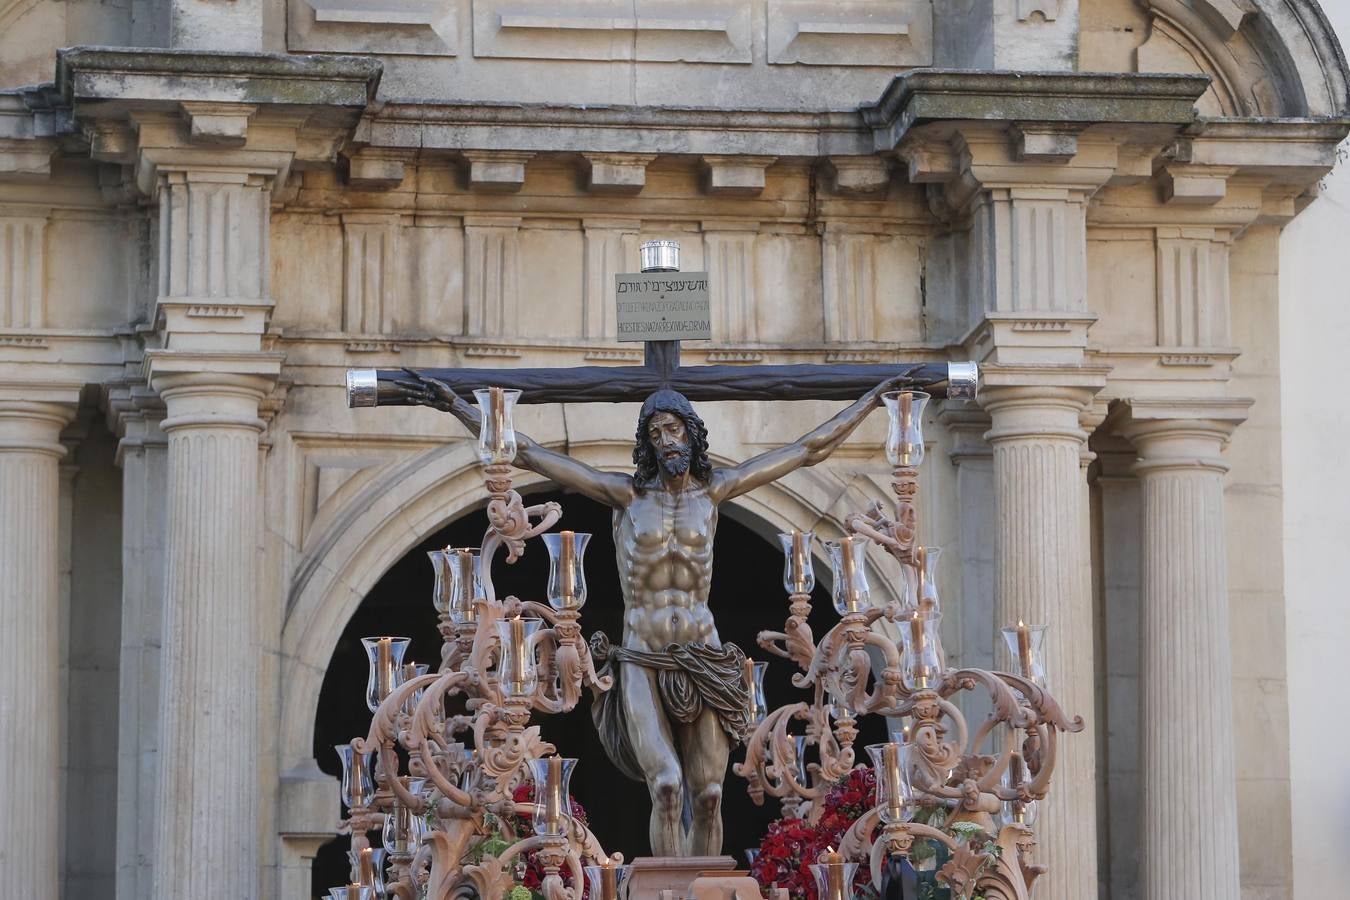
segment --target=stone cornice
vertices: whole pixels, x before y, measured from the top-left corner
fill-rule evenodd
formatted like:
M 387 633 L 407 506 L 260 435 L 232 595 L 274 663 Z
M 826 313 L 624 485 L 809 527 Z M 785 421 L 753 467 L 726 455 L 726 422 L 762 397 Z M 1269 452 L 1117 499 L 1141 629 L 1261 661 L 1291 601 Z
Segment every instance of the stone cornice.
M 1154 123 L 1182 125 L 1195 121 L 1194 105 L 1209 85 L 1209 76 L 1129 73 L 1003 72 L 927 69 L 896 75 L 877 103 L 859 110 L 874 134 L 877 151 L 891 151 L 914 125 L 932 121 L 981 121 L 1051 123 Z
M 646 106 L 585 106 L 467 102 L 399 101 L 388 102 L 364 118 L 355 136 L 358 143 L 381 147 L 452 151 L 480 149 L 538 152 L 661 154 L 725 154 L 803 158 L 826 156 L 871 156 L 876 151 L 861 113 L 851 110 L 738 109 Z
M 84 104 L 99 104 L 101 108 L 159 102 L 175 108 L 182 101 L 255 104 L 259 105 L 363 108 L 374 99 L 384 65 L 374 58 L 353 56 L 324 56 L 127 48 L 75 47 L 58 51 L 56 89 L 78 112 Z

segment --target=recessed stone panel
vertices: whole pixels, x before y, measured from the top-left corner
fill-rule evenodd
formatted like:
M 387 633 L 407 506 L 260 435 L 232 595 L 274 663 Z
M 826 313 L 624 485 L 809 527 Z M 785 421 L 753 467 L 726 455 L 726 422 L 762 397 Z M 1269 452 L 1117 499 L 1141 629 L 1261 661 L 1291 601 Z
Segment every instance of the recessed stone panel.
M 930 0 L 768 0 L 767 54 L 769 64 L 798 64 L 832 66 L 924 66 L 932 64 L 932 6 Z
M 288 46 L 290 50 L 309 50 L 419 55 L 453 56 L 458 54 L 458 0 L 288 0 L 289 29 Z
M 751 6 L 732 0 L 574 0 L 565 4 L 550 0 L 475 0 L 473 7 L 473 55 L 480 57 L 617 61 L 677 61 L 695 63 L 751 63 Z

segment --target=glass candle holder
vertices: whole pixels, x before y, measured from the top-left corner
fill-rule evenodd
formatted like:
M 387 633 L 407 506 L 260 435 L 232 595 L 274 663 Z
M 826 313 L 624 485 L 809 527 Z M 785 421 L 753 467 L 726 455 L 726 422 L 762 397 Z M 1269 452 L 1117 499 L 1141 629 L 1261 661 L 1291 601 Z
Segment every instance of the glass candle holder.
M 514 407 L 521 394 L 520 390 L 490 387 L 475 390 L 474 395 L 479 408 L 480 426 L 477 448 L 480 462 L 485 465 L 508 465 L 513 462 L 517 452 L 517 443 L 513 420 Z
M 941 659 L 938 651 L 940 638 L 939 627 L 941 617 L 939 613 L 926 613 L 916 610 L 898 623 L 902 641 L 902 674 L 905 686 L 910 690 L 924 690 L 936 687 L 941 677 Z
M 538 836 L 562 836 L 567 834 L 570 826 L 570 808 L 568 800 L 570 792 L 570 779 L 577 763 L 577 759 L 553 756 L 530 760 L 530 767 L 535 789 L 535 797 L 532 820 L 533 829 Z
M 330 888 L 328 896 L 332 900 L 375 900 L 375 893 L 373 888 L 360 885 L 350 885 Z
M 405 683 L 416 678 L 429 674 L 429 664 L 405 663 L 400 669 L 397 680 L 397 685 L 401 687 Z M 403 713 L 410 716 L 414 714 L 417 705 L 425 692 L 425 688 L 419 688 L 408 696 L 403 705 Z
M 372 753 L 357 753 L 351 744 L 341 744 L 334 747 L 342 762 L 341 801 L 349 809 L 369 806 L 374 794 L 374 787 L 371 772 Z
M 535 651 L 535 637 L 543 623 L 540 619 L 516 617 L 495 622 L 500 641 L 499 664 L 497 676 L 502 690 L 508 697 L 523 698 L 534 694 L 537 670 Z
M 348 854 L 351 865 L 351 875 L 353 884 L 372 889 L 374 898 L 385 897 L 384 868 L 386 850 L 382 848 L 372 848 L 368 847 L 359 851 L 349 850 Z
M 428 552 L 436 573 L 436 580 L 433 596 L 433 604 L 438 614 L 448 615 L 455 624 L 469 624 L 477 619 L 476 599 L 483 596 L 480 578 L 480 557 L 478 548 L 447 548 Z
M 809 594 L 814 589 L 815 581 L 811 552 L 814 535 L 812 531 L 794 531 L 778 535 L 785 557 L 783 581 L 785 591 L 790 594 Z
M 870 607 L 870 591 L 865 572 L 867 539 L 857 536 L 848 536 L 836 542 L 824 542 L 830 557 L 833 579 L 832 600 L 837 613 L 841 615 L 860 612 Z
M 1046 683 L 1046 675 L 1044 665 L 1044 650 L 1046 634 L 1048 630 L 1048 625 L 1028 625 L 1020 621 L 1017 626 L 1003 627 L 1001 631 L 1011 663 L 1008 669 L 1044 689 Z
M 924 457 L 924 444 L 922 419 L 931 395 L 918 391 L 898 391 L 883 394 L 882 398 L 889 416 L 889 428 L 885 446 L 887 458 L 892 467 L 918 468 Z
M 793 738 L 794 754 L 795 776 L 798 784 L 804 787 L 810 787 L 809 774 L 807 767 L 806 754 L 807 739 L 805 735 L 795 735 Z
M 382 827 L 381 836 L 383 847 L 390 855 L 407 856 L 413 854 L 420 844 L 422 820 L 395 796 L 393 807 L 390 813 L 386 816 Z M 415 797 L 420 796 L 425 784 L 425 779 L 413 779 L 408 776 L 402 776 L 401 782 L 406 791 Z
M 907 806 L 913 802 L 913 792 L 910 776 L 911 756 L 915 749 L 914 745 L 892 742 L 870 745 L 866 749 L 872 760 L 876 778 L 877 803 L 881 808 L 880 817 L 885 824 L 899 823 L 908 819 Z
M 1008 800 L 1004 804 L 1003 822 L 1021 824 L 1030 827 L 1034 826 L 1037 816 L 1038 802 L 1034 800 L 1023 801 L 1019 800 Z M 1014 752 L 1010 758 L 1009 764 L 1001 779 L 1002 786 L 1010 790 L 1017 790 L 1031 779 L 1020 752 Z
M 743 851 L 749 868 L 753 869 L 761 852 L 759 848 L 748 848 Z
M 618 900 L 619 890 L 629 874 L 630 865 L 617 865 L 609 860 L 605 860 L 599 865 L 584 866 L 584 870 L 590 889 L 589 897 L 593 900 Z
M 915 547 L 913 551 L 913 565 L 902 565 L 905 581 L 905 591 L 904 604 L 906 613 L 916 610 L 936 612 L 940 611 L 940 600 L 936 579 L 938 561 L 941 553 L 940 547 Z
M 592 534 L 567 531 L 542 534 L 549 555 L 550 563 L 547 591 L 547 600 L 554 610 L 580 610 L 586 602 L 587 589 L 582 559 Z
M 811 864 L 810 868 L 816 883 L 818 900 L 853 900 L 852 883 L 859 864 L 855 862 L 845 862 L 839 854 L 832 850 L 822 855 L 823 862 Z
M 381 703 L 398 684 L 398 673 L 401 667 L 410 642 L 410 638 L 381 636 L 362 638 L 362 644 L 368 657 L 369 671 L 366 692 L 366 702 L 369 710 L 374 713 Z
M 744 672 L 748 690 L 747 701 L 747 712 L 752 726 L 756 726 L 762 722 L 767 714 L 767 706 L 764 694 L 763 679 L 768 666 L 767 662 L 754 660 L 746 658 L 744 662 Z

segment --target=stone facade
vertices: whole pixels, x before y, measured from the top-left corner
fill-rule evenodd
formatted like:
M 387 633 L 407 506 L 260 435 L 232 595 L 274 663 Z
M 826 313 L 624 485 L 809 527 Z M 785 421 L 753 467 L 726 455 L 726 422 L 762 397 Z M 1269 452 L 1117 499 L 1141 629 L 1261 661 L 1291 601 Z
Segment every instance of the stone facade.
M 3 729 L 0 778 L 10 802 L 0 857 L 42 896 L 132 897 L 308 897 L 310 860 L 335 826 L 335 787 L 311 757 L 323 673 L 344 625 L 386 568 L 480 497 L 476 459 L 455 425 L 428 410 L 347 411 L 342 390 L 346 367 L 624 364 L 641 351 L 617 342 L 610 285 L 646 237 L 681 240 L 686 268 L 710 271 L 715 341 L 684 347 L 686 362 L 875 362 L 976 358 L 986 374 L 980 402 L 935 411 L 922 538 L 942 547 L 950 661 L 993 664 L 995 625 L 1020 616 L 1052 621 L 1056 691 L 1094 732 L 1073 742 L 1044 821 L 1042 898 L 1291 897 L 1294 885 L 1281 522 L 1281 312 L 1294 300 L 1279 293 L 1279 233 L 1312 199 L 1350 125 L 1345 56 L 1313 0 L 925 0 L 617 2 L 138 0 L 126 5 L 18 0 L 0 8 L 0 710 L 32 727 Z M 880 415 L 835 460 L 748 495 L 739 506 L 765 533 L 798 524 L 833 533 L 857 501 L 886 495 Z M 626 468 L 634 408 L 522 408 L 521 429 L 598 466 Z M 832 405 L 806 402 L 742 410 L 706 403 L 714 456 L 734 461 L 798 436 Z

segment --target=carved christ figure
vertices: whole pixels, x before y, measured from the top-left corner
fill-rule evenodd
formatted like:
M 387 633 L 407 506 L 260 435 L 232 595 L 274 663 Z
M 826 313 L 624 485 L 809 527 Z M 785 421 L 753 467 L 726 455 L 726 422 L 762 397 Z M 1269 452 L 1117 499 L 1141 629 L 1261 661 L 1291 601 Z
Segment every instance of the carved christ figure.
M 714 468 L 708 458 L 707 428 L 685 396 L 663 389 L 647 397 L 638 419 L 632 475 L 602 471 L 543 447 L 518 431 L 516 464 L 612 508 L 618 572 L 625 608 L 621 646 L 610 648 L 600 634 L 592 642 L 593 654 L 610 665 L 616 686 L 597 698 L 592 711 L 609 757 L 626 775 L 647 785 L 653 805 L 649 831 L 653 853 L 664 856 L 715 855 L 722 851 L 721 792 L 731 748 L 749 731 L 742 651 L 720 641 L 708 603 L 719 504 L 827 458 L 878 404 L 882 392 L 902 386 L 900 379 L 883 383 L 800 439 L 729 468 Z M 473 434 L 478 432 L 478 411 L 443 383 L 411 372 L 399 386 L 409 400 L 454 414 Z M 687 799 L 692 813 L 692 827 L 686 835 L 681 817 Z

